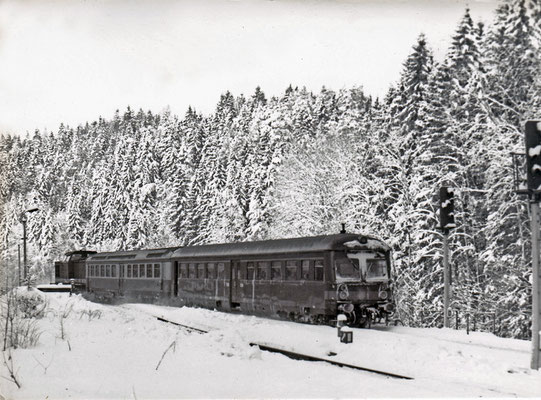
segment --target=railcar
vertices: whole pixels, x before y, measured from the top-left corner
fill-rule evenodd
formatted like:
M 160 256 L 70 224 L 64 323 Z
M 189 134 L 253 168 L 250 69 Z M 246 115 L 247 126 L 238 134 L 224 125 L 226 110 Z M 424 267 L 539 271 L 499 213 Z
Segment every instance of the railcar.
M 174 250 L 173 248 L 97 253 L 87 257 L 87 292 L 103 299 L 117 299 L 149 301 L 171 298 L 172 278 L 172 265 L 171 256 Z
M 394 311 L 391 280 L 390 248 L 383 242 L 374 238 L 356 234 L 342 233 L 334 235 L 224 244 L 219 244 L 161 249 L 128 251 L 92 254 L 86 260 L 88 293 L 94 297 L 107 298 L 113 301 L 156 301 L 168 304 L 194 306 L 315 323 L 327 323 L 335 319 L 337 314 L 344 313 L 352 324 L 363 326 L 372 319 L 385 317 Z

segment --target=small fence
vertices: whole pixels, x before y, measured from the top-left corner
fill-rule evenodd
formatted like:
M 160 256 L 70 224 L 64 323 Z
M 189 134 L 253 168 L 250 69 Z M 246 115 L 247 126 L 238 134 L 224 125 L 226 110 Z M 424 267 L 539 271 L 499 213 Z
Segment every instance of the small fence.
M 477 331 L 490 332 L 494 334 L 498 333 L 500 329 L 500 322 L 496 312 L 485 312 L 470 310 L 463 310 L 456 309 L 450 310 L 450 314 L 454 317 L 454 327 L 456 330 L 465 329 L 468 335 L 470 331 Z

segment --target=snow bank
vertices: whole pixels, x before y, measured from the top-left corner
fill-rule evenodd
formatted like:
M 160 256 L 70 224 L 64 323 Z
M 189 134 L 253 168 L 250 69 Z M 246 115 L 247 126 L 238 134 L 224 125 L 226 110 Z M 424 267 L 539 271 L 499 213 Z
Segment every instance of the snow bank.
M 38 346 L 31 349 L 16 349 L 12 354 L 22 389 L 4 379 L 0 387 L 1 396 L 12 399 L 57 398 L 139 398 L 323 398 L 396 397 L 485 397 L 541 396 L 541 373 L 529 369 L 529 342 L 499 338 L 483 333 L 466 334 L 448 329 L 416 329 L 400 327 L 385 327 L 369 330 L 353 329 L 354 343 L 348 344 L 340 343 L 334 327 L 314 326 L 192 308 L 177 308 L 138 304 L 115 306 L 96 304 L 65 293 L 47 293 L 48 315 L 39 322 L 43 332 Z M 297 361 L 250 346 L 250 342 L 273 345 L 287 349 L 371 368 L 413 376 L 413 381 L 393 379 L 318 362 Z M 190 332 L 157 320 L 157 316 L 209 331 L 206 335 Z M 8 377 L 5 366 L 0 366 L 0 375 Z

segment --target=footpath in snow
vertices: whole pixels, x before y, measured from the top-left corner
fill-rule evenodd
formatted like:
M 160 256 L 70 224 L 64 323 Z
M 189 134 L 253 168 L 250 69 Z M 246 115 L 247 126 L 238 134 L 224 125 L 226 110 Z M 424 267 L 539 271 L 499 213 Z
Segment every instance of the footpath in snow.
M 47 313 L 37 322 L 41 333 L 37 347 L 11 350 L 13 364 L 21 389 L 10 381 L 6 364 L 0 365 L 0 394 L 6 399 L 60 398 L 91 399 L 235 398 L 356 398 L 379 397 L 541 397 L 541 372 L 529 370 L 530 342 L 499 338 L 487 333 L 467 333 L 448 329 L 417 329 L 401 327 L 384 327 L 369 330 L 353 329 L 353 344 L 339 343 L 335 327 L 314 326 L 192 308 L 178 308 L 139 304 L 115 306 L 92 303 L 66 293 L 38 293 L 48 304 Z M 414 380 L 401 380 L 324 363 L 293 360 L 283 355 L 263 351 L 250 345 L 251 341 L 360 366 L 411 376 Z M 156 316 L 206 330 L 206 334 L 191 332 L 158 320 Z

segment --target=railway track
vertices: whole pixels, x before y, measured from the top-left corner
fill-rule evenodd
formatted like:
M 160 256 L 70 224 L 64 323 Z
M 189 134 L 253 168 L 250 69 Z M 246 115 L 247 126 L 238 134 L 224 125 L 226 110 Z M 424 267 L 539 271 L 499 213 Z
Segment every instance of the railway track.
M 385 376 L 397 379 L 412 380 L 415 378 L 407 376 L 374 369 L 352 364 L 342 362 L 301 353 L 265 344 L 254 342 L 249 342 L 250 346 L 255 346 L 264 351 L 282 354 L 293 360 L 298 360 L 316 362 L 323 362 L 343 368 L 349 368 L 362 371 Z M 209 331 L 183 324 L 160 317 L 156 317 L 159 321 L 172 324 L 188 331 L 203 334 L 208 333 Z

